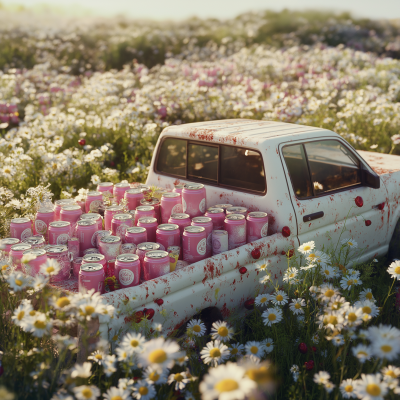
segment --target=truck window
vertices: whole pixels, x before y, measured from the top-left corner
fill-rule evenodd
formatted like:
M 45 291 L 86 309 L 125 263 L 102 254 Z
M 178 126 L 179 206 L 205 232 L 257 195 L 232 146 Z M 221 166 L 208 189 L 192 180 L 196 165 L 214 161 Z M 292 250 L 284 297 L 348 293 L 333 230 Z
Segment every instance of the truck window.
M 186 140 L 177 139 L 173 138 L 166 138 L 163 142 L 158 155 L 157 164 L 157 171 L 176 176 L 182 177 L 186 177 Z
M 196 144 L 188 143 L 188 178 L 194 178 L 205 179 L 217 182 L 218 176 L 218 146 L 213 146 Z
M 299 199 L 313 196 L 313 192 L 311 183 L 310 176 L 305 155 L 304 149 L 302 144 L 295 145 L 285 146 L 282 151 L 288 169 L 294 192 Z
M 322 140 L 306 143 L 304 144 L 306 153 L 308 160 L 315 195 L 360 184 L 361 182 L 361 177 L 359 161 L 346 147 L 336 140 Z

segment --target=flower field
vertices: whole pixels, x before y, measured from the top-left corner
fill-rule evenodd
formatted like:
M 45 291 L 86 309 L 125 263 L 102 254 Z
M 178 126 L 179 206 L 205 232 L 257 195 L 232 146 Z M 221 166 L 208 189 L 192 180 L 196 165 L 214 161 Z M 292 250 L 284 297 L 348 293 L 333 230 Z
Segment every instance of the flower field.
M 102 181 L 144 182 L 159 133 L 168 125 L 216 119 L 243 118 L 273 120 L 323 127 L 339 133 L 357 149 L 400 154 L 400 26 L 394 22 L 357 20 L 348 15 L 282 12 L 263 15 L 246 14 L 229 21 L 199 20 L 160 24 L 122 20 L 78 21 L 69 24 L 64 21 L 32 21 L 23 16 L 0 14 L 0 239 L 9 236 L 10 219 L 20 216 L 33 217 L 40 203 L 65 198 L 82 199 Z M 396 302 L 396 283 L 400 278 L 400 263 L 382 259 L 359 265 L 349 265 L 349 255 L 363 252 L 345 230 L 335 249 L 317 249 L 310 241 L 288 255 L 288 268 L 280 285 L 270 279 L 266 259 L 256 263 L 269 290 L 254 294 L 254 311 L 245 319 L 235 316 L 206 328 L 206 322 L 195 317 L 177 337 L 164 338 L 161 327 L 146 319 L 132 322 L 132 332 L 114 336 L 110 342 L 91 343 L 88 334 L 94 318 L 107 322 L 116 311 L 95 294 L 56 297 L 46 283 L 59 266 L 49 261 L 42 268 L 43 276 L 31 279 L 12 269 L 5 257 L 0 259 L 0 359 L 0 399 L 143 399 L 281 399 L 358 398 L 368 400 L 399 397 L 400 386 L 400 316 Z M 77 343 L 76 332 L 81 331 L 83 342 Z

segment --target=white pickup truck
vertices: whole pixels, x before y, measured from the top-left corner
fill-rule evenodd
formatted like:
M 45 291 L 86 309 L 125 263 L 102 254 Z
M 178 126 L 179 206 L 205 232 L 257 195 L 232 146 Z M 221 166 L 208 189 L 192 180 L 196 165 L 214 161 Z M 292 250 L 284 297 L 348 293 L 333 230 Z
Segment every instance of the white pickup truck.
M 260 282 L 255 263 L 266 259 L 273 278 L 280 279 L 287 266 L 286 251 L 313 239 L 319 249 L 337 243 L 346 220 L 347 237 L 351 236 L 364 251 L 358 261 L 364 261 L 390 252 L 394 256 L 398 254 L 397 243 L 400 229 L 397 225 L 399 218 L 400 157 L 356 150 L 337 134 L 325 129 L 278 122 L 234 119 L 171 126 L 163 130 L 157 143 L 146 184 L 172 189 L 177 183 L 200 182 L 205 185 L 207 194 L 207 207 L 217 204 L 227 203 L 269 213 L 269 231 L 267 237 L 190 265 L 182 269 L 134 287 L 104 294 L 106 301 L 115 306 L 118 312 L 108 327 L 100 327 L 103 336 L 111 337 L 121 329 L 126 330 L 137 312 L 140 317 L 144 309 L 154 322 L 163 322 L 164 333 L 169 333 L 183 324 L 198 312 L 209 313 L 208 318 L 226 317 L 233 313 L 246 312 L 245 302 L 266 288 Z M 355 199 L 360 195 L 364 204 L 356 206 Z M 168 315 L 166 322 L 160 313 L 163 308 Z

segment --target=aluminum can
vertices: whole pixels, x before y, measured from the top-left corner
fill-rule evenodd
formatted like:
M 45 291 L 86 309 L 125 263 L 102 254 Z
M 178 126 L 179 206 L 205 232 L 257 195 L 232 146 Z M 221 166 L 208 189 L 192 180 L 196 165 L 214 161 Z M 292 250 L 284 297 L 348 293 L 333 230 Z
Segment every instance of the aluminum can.
M 99 293 L 104 293 L 104 285 L 105 273 L 102 265 L 97 263 L 88 263 L 86 264 L 82 264 L 79 272 L 78 285 L 78 289 L 80 293 L 85 293 L 92 289 Z
M 147 233 L 147 240 L 151 242 L 156 242 L 156 232 L 158 224 L 157 218 L 153 217 L 143 217 L 138 220 L 137 225 L 139 227 L 143 227 L 146 229 Z
M 130 243 L 138 245 L 138 244 L 143 243 L 148 241 L 147 236 L 147 231 L 145 227 L 133 227 L 127 229 L 125 235 L 125 242 L 126 244 Z
M 11 248 L 14 245 L 20 243 L 20 240 L 16 238 L 5 238 L 1 240 L 0 241 L 0 251 L 3 251 L 5 254 L 5 256 L 8 256 Z
M 62 206 L 73 205 L 77 204 L 76 203 L 74 199 L 63 199 L 55 201 L 54 212 L 54 220 L 56 221 L 60 220 L 60 214 Z
M 9 259 L 15 270 L 20 271 L 22 271 L 21 263 L 21 259 L 25 251 L 33 249 L 32 248 L 32 246 L 28 244 L 24 243 L 20 243 L 12 246 L 11 246 L 9 254 Z
M 75 234 L 79 241 L 80 253 L 81 257 L 85 250 L 92 248 L 92 240 L 94 235 L 97 230 L 97 221 L 88 219 L 90 220 L 80 220 L 77 222 Z
M 213 225 L 213 229 L 216 230 L 222 230 L 224 227 L 224 221 L 226 216 L 223 208 L 209 208 L 205 214 L 206 217 L 210 217 L 212 219 Z
M 124 197 L 125 192 L 130 189 L 130 184 L 128 183 L 122 183 L 122 182 L 114 185 L 113 192 L 114 198 L 118 204 L 119 204 Z
M 168 223 L 173 224 L 175 224 L 179 226 L 180 232 L 181 237 L 182 237 L 184 230 L 184 228 L 191 225 L 191 220 L 189 214 L 183 213 L 179 213 L 175 214 L 172 214 L 168 221 Z
M 72 262 L 72 265 L 73 275 L 78 278 L 79 277 L 79 273 L 81 265 L 82 265 L 83 259 L 82 257 L 77 257 L 79 258 L 75 258 Z
M 179 226 L 175 224 L 162 224 L 157 227 L 156 234 L 156 243 L 160 244 L 160 250 L 166 251 L 169 246 L 180 246 L 181 243 Z
M 174 185 L 174 187 L 173 192 L 177 193 L 182 194 L 182 191 L 185 185 L 183 184 L 178 184 Z
M 133 226 L 134 221 L 131 215 L 127 213 L 120 213 L 122 214 L 117 214 L 113 216 L 112 222 L 111 224 L 112 234 L 121 238 L 122 242 L 123 244 L 125 240 L 125 238 L 126 229 Z
M 268 214 L 264 212 L 250 212 L 247 216 L 247 243 L 260 239 L 268 235 Z
M 192 221 L 191 225 L 194 226 L 201 226 L 205 228 L 206 232 L 207 239 L 206 244 L 206 258 L 211 257 L 212 255 L 212 239 L 213 223 L 212 219 L 209 217 L 203 216 L 205 217 L 196 217 L 192 219 Z
M 124 198 L 127 202 L 127 205 L 129 209 L 130 210 L 134 210 L 140 205 L 140 201 L 144 198 L 143 194 L 140 189 L 139 189 L 133 188 L 135 189 L 130 189 L 124 192 Z
M 27 238 L 33 236 L 32 229 L 32 221 L 28 218 L 23 217 L 21 218 L 15 218 L 11 220 L 10 227 L 10 235 L 12 238 L 16 238 L 22 241 Z
M 115 264 L 115 275 L 119 284 L 120 284 L 120 288 L 126 288 L 136 286 L 140 283 L 140 273 L 141 275 L 140 267 L 140 263 L 139 256 L 135 254 L 122 254 L 117 257 Z
M 222 208 L 224 211 L 225 212 L 227 211 L 225 210 L 234 206 L 231 204 L 218 204 L 216 205 L 215 205 L 211 208 Z
M 145 281 L 151 280 L 167 274 L 170 272 L 170 264 L 168 252 L 159 250 L 153 250 L 146 253 L 143 262 L 144 273 L 144 277 Z
M 190 264 L 187 262 L 182 260 L 178 260 L 176 264 L 175 271 L 177 271 L 188 266 Z
M 140 202 L 141 206 L 150 206 L 154 207 L 155 217 L 156 218 L 157 218 L 159 225 L 161 222 L 161 213 L 160 200 L 156 198 L 150 198 L 149 200 L 143 199 Z
M 42 208 L 37 211 L 35 218 L 34 225 L 34 233 L 44 235 L 44 236 L 47 242 L 48 240 L 48 232 L 49 224 L 55 220 L 55 214 L 54 210 L 45 208 Z
M 246 244 L 246 219 L 244 215 L 238 214 L 230 214 L 226 216 L 224 223 L 224 227 L 228 234 L 228 249 L 231 250 L 239 247 Z
M 32 248 L 33 249 L 45 248 L 46 242 L 43 236 L 41 235 L 34 235 L 36 236 L 29 237 L 23 240 L 23 243 L 31 244 Z
M 115 214 L 119 214 L 124 212 L 123 209 L 123 207 L 118 205 L 113 205 L 115 206 L 106 207 L 104 213 L 104 229 L 107 230 L 111 230 L 111 227 L 112 219 Z
M 168 255 L 169 253 L 170 265 L 170 272 L 171 272 L 175 271 L 176 265 L 179 257 L 181 253 L 181 247 L 179 246 L 169 246 L 167 249 Z
M 136 253 L 139 257 L 139 258 L 141 265 L 141 281 L 144 281 L 144 274 L 143 263 L 145 255 L 148 251 L 157 250 L 161 249 L 160 248 L 160 244 L 152 242 L 146 242 L 139 244 L 137 247 Z
M 103 228 L 103 220 L 100 214 L 96 213 L 85 213 L 80 216 L 80 220 L 92 220 L 96 221 L 98 229 L 98 230 L 102 230 Z
M 111 182 L 102 182 L 98 184 L 96 190 L 101 193 L 106 193 L 110 195 L 114 194 L 113 193 L 113 188 L 114 184 Z
M 21 264 L 23 272 L 33 277 L 39 274 L 40 272 L 40 266 L 44 264 L 47 260 L 47 255 L 45 250 L 43 249 L 31 249 L 23 252 L 24 255 L 29 254 L 36 256 L 36 258 L 32 260 L 25 264 Z
M 143 188 L 140 188 L 141 191 L 144 197 L 144 200 L 147 201 L 151 201 L 152 192 L 151 192 L 150 188 L 146 187 L 146 188 L 141 187 Z
M 121 246 L 121 254 L 136 254 L 137 245 L 133 243 L 123 243 Z
M 73 234 L 75 230 L 77 221 L 79 221 L 80 215 L 82 214 L 82 210 L 80 206 L 76 204 L 77 205 L 70 205 L 62 206 L 60 213 L 60 220 L 63 221 L 67 221 L 71 223 L 71 233 Z
M 112 259 L 112 260 L 107 261 L 105 268 L 105 276 L 107 277 L 111 277 L 115 276 L 115 265 L 116 259 Z
M 182 240 L 183 260 L 192 263 L 202 260 L 206 258 L 206 246 L 207 238 L 206 231 L 204 227 L 196 226 L 189 226 L 184 229 Z
M 87 212 L 85 210 L 85 201 L 79 200 L 75 200 L 76 204 L 79 205 L 80 209 L 81 208 L 82 213 L 83 213 Z
M 107 237 L 102 237 L 99 241 L 99 249 L 101 253 L 105 256 L 107 262 L 108 260 L 114 259 L 120 254 L 121 240 L 122 239 L 116 236 L 105 236 Z
M 61 268 L 58 274 L 50 276 L 50 283 L 58 282 L 69 279 L 71 271 L 71 260 L 69 255 L 67 246 L 63 245 L 59 246 L 57 245 L 55 246 L 48 246 L 46 249 L 47 257 L 50 259 L 54 259 L 60 264 Z
M 89 248 L 85 250 L 82 253 L 82 257 L 89 254 L 101 254 L 99 250 L 100 249 L 94 248 Z
M 66 245 L 71 236 L 71 223 L 67 221 L 54 221 L 49 224 L 49 244 L 52 245 Z
M 161 200 L 161 218 L 162 224 L 166 224 L 171 216 L 171 214 L 182 213 L 182 201 L 180 193 L 169 192 L 163 194 Z
M 99 246 L 99 241 L 102 237 L 111 236 L 111 231 L 107 230 L 100 230 L 96 231 L 92 238 L 92 247 L 94 247 L 98 248 Z
M 228 232 L 224 230 L 214 230 L 212 233 L 212 237 L 213 255 L 216 255 L 229 250 L 228 242 Z
M 91 263 L 98 263 L 102 265 L 103 265 L 104 269 L 106 266 L 106 260 L 104 255 L 102 254 L 86 254 L 86 255 L 82 257 L 82 264 Z
M 189 183 L 184 186 L 182 193 L 182 200 L 183 212 L 189 214 L 190 218 L 204 215 L 206 208 L 206 190 L 204 185 L 195 183 Z
M 230 207 L 226 209 L 226 215 L 233 214 L 240 214 L 245 216 L 246 218 L 248 211 L 248 209 L 244 207 L 240 207 L 234 206 L 235 207 Z
M 97 213 L 102 203 L 103 199 L 102 193 L 97 191 L 89 191 L 86 198 L 85 203 L 85 212 L 88 213 L 90 212 Z

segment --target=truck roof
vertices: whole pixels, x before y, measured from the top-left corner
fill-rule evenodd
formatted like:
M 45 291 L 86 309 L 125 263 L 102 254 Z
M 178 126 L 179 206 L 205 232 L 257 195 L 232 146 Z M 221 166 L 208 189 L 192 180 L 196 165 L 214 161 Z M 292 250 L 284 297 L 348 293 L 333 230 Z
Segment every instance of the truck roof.
M 172 125 L 164 129 L 162 136 L 167 136 L 169 135 L 196 140 L 235 145 L 248 146 L 258 146 L 267 140 L 276 137 L 301 135 L 303 138 L 308 133 L 312 133 L 314 138 L 317 131 L 321 132 L 321 134 L 328 136 L 337 135 L 331 131 L 321 128 L 281 122 L 259 120 L 243 119 L 227 119 L 225 120 L 208 121 L 177 125 Z M 293 137 L 294 141 L 300 137 Z

